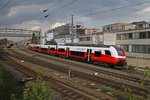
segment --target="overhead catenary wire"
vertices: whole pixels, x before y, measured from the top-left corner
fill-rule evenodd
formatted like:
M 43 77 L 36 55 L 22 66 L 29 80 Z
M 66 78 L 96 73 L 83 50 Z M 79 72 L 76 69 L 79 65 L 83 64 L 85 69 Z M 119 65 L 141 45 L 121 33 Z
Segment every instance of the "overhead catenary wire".
M 105 13 L 113 11 L 122 9 L 135 6 L 137 5 L 141 5 L 146 3 L 150 3 L 150 1 L 145 1 L 147 2 L 142 2 L 130 5 L 120 7 L 107 10 L 97 12 L 91 13 L 90 11 L 90 14 L 83 15 L 82 17 L 80 16 L 75 18 L 78 19 L 85 17 L 96 15 Z M 83 20 L 82 22 L 84 22 Z M 108 16 L 107 15 L 107 17 L 108 17 Z M 90 21 L 90 18 L 89 19 Z M 86 19 L 86 21 L 87 21 L 87 20 Z
M 83 16 L 91 16 L 104 13 L 109 12 L 116 10 L 124 9 L 125 8 L 132 7 L 137 5 L 141 5 L 146 3 L 150 3 L 150 1 L 144 1 L 146 2 L 142 2 L 129 5 L 115 8 L 107 10 L 95 12 L 91 14 L 91 13 Z
M 12 0 L 8 0 L 6 4 L 1 8 L 0 9 L 0 13 L 11 1 Z
M 47 8 L 46 8 L 33 16 L 31 19 L 35 19 L 35 18 L 39 17 L 42 12 L 46 13 L 48 10 L 54 8 L 56 4 L 58 4 L 64 0 L 60 0 L 58 1 L 52 5 Z M 50 15 L 48 14 L 44 16 L 45 18 L 45 16 L 48 17 Z
M 50 9 L 54 8 L 54 5 L 59 3 L 63 1 L 64 0 L 60 0 L 56 2 L 56 3 L 44 10 L 42 11 L 44 12 L 48 11 Z
M 47 14 L 47 15 L 51 15 L 59 11 L 72 4 L 76 2 L 78 0 L 74 0 L 70 2 L 63 6 L 52 12 Z
M 150 3 L 150 1 L 147 1 L 143 2 L 132 4 L 125 6 L 115 8 L 107 10 L 96 12 L 92 13 L 91 11 L 90 14 L 88 14 L 81 16 L 77 17 L 76 15 L 76 19 L 79 19 L 83 17 L 91 16 L 105 13 L 114 11 L 127 8 L 135 6 L 144 4 L 149 3 Z M 62 18 L 61 16 L 61 19 L 66 19 L 66 17 Z M 84 22 L 83 20 L 82 22 Z M 92 10 L 92 7 L 91 8 Z M 48 14 L 48 16 L 49 16 L 49 15 Z M 107 17 L 108 17 L 108 16 L 107 15 Z M 89 20 L 90 20 L 90 19 L 89 18 Z

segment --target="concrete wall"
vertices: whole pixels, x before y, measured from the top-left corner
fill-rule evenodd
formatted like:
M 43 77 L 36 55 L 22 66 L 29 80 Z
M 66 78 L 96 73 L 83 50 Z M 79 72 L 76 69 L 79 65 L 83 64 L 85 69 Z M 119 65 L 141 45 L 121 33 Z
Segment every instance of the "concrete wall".
M 103 40 L 104 38 L 104 45 L 116 45 L 116 37 L 115 33 L 106 32 L 102 34 L 104 34 Z
M 119 43 L 119 45 L 124 44 L 133 44 L 131 45 L 136 44 L 141 45 L 139 44 L 144 45 L 150 45 L 150 39 L 129 39 L 125 40 L 116 40 L 116 44 L 118 45 Z
M 150 66 L 150 58 L 148 59 L 136 57 L 127 57 L 127 64 L 130 65 L 137 66 L 135 67 L 141 68 L 145 68 L 146 66 Z

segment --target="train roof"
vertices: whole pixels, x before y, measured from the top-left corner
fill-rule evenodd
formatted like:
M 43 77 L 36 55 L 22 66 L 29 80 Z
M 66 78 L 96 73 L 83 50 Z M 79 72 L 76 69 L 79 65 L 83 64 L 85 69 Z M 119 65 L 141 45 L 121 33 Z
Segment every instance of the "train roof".
M 48 45 L 40 45 L 41 48 L 48 48 L 50 46 Z
M 103 48 L 101 47 L 105 48 L 109 48 L 110 46 L 114 46 L 112 45 L 97 45 L 91 44 L 93 45 L 87 44 L 66 44 L 66 46 L 72 46 L 85 47 L 99 47 Z

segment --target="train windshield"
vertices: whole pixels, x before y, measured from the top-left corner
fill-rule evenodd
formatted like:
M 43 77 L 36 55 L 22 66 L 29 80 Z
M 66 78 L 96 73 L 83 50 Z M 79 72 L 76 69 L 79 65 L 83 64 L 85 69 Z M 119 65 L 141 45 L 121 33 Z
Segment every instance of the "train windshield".
M 115 47 L 119 56 L 125 56 L 125 54 L 123 50 L 121 48 Z

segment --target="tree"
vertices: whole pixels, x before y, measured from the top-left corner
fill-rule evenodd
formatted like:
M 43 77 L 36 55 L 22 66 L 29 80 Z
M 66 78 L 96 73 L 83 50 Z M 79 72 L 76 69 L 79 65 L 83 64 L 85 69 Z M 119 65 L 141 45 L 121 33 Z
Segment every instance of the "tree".
M 141 83 L 143 87 L 144 87 L 147 81 L 148 78 L 149 80 L 150 76 L 150 71 L 149 66 L 146 67 L 149 68 L 145 71 L 141 79 Z M 147 87 L 147 91 L 148 95 L 147 94 L 147 99 L 150 100 L 150 87 Z
M 0 45 L 7 45 L 7 41 L 9 41 L 5 38 L 1 39 L 0 40 Z
M 40 78 L 38 78 L 34 84 L 26 87 L 24 90 L 23 95 L 23 100 L 51 100 L 50 92 L 50 88 L 48 86 L 45 81 L 44 81 Z
M 37 44 L 38 42 L 38 40 L 36 36 L 35 37 L 35 32 L 34 34 L 33 32 L 32 37 L 31 43 L 33 44 Z
M 51 41 L 47 41 L 46 44 L 49 45 L 57 45 L 57 43 L 53 38 Z

